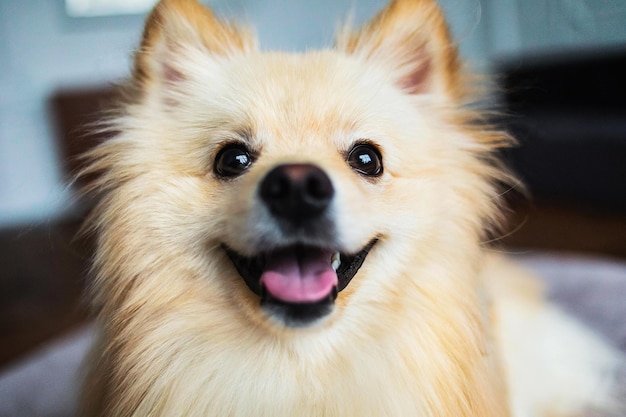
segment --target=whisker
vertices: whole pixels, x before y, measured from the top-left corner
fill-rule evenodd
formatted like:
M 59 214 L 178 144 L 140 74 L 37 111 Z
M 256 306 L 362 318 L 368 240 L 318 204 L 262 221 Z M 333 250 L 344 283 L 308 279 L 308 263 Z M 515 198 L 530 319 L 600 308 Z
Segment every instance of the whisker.
M 498 242 L 506 238 L 511 236 L 519 231 L 523 226 L 527 224 L 529 218 L 528 214 L 525 214 L 524 217 L 520 223 L 511 230 L 502 235 L 480 243 L 482 245 L 487 245 L 496 242 Z

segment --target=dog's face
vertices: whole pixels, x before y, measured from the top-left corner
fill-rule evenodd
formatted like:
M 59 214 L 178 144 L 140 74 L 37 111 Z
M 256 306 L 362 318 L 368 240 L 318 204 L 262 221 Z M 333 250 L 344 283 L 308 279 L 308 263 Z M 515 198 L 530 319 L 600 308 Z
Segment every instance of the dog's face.
M 439 12 L 430 1 L 395 1 L 360 32 L 342 34 L 335 49 L 298 55 L 258 52 L 246 33 L 222 23 L 194 1 L 162 1 L 149 20 L 141 50 L 137 56 L 133 84 L 140 97 L 120 120 L 122 135 L 104 147 L 100 159 L 109 161 L 104 183 L 124 182 L 108 201 L 120 212 L 115 221 L 133 230 L 128 245 L 153 254 L 148 257 L 174 271 L 184 262 L 195 290 L 221 294 L 234 311 L 241 311 L 254 322 L 276 327 L 309 327 L 338 320 L 354 305 L 387 305 L 409 284 L 407 277 L 431 254 L 454 257 L 468 236 L 475 237 L 491 208 L 490 166 L 479 160 L 488 153 L 490 135 L 470 133 L 469 121 L 457 102 L 463 98 L 455 52 Z
M 402 177 L 411 174 L 401 168 L 405 163 L 409 172 L 417 169 L 410 162 L 431 151 L 412 146 L 413 156 L 403 155 L 402 145 L 386 138 L 404 136 L 407 130 L 421 130 L 406 121 L 415 117 L 402 108 L 409 101 L 392 88 L 385 88 L 383 74 L 363 74 L 352 60 L 327 53 L 296 57 L 259 55 L 228 63 L 224 95 L 208 94 L 220 103 L 229 102 L 242 119 L 232 121 L 232 130 L 212 136 L 210 187 L 219 191 L 211 218 L 217 222 L 215 241 L 226 253 L 250 290 L 261 299 L 261 307 L 266 314 L 289 325 L 306 325 L 333 312 L 333 304 L 367 260 L 368 253 L 396 229 L 413 235 L 406 211 L 393 209 L 408 199 L 412 191 Z M 206 114 L 215 114 L 208 107 Z

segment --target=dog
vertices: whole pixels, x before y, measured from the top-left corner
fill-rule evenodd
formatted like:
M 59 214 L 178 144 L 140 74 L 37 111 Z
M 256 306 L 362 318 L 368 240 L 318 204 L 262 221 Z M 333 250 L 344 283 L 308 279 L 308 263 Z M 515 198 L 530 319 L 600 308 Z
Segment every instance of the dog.
M 510 144 L 506 134 L 491 126 L 476 105 L 475 83 L 464 69 L 440 9 L 434 0 L 393 0 L 364 26 L 341 28 L 333 48 L 299 54 L 260 52 L 251 30 L 219 18 L 194 0 L 162 0 L 149 15 L 123 102 L 107 126 L 114 135 L 89 153 L 84 174 L 94 178 L 88 191 L 98 198 L 86 227 L 96 235 L 93 288 L 90 293 L 100 329 L 85 387 L 84 416 L 375 417 L 493 417 L 580 416 L 585 412 L 619 415 L 612 379 L 621 360 L 617 351 L 545 300 L 540 282 L 483 243 L 502 221 L 502 185 L 516 180 L 498 163 L 497 150 Z

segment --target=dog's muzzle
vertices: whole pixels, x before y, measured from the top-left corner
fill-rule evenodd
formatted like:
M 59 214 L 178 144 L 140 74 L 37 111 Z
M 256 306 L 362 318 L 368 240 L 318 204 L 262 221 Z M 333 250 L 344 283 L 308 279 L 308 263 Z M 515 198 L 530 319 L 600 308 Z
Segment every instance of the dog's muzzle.
M 287 242 L 282 246 L 279 241 L 271 248 L 260 250 L 257 256 L 243 256 L 227 246 L 223 246 L 231 261 L 250 289 L 260 297 L 262 306 L 268 315 L 281 320 L 284 324 L 295 327 L 309 324 L 331 313 L 337 293 L 345 288 L 359 269 L 376 240 L 372 240 L 358 253 L 350 254 L 342 253 L 336 249 L 334 224 L 329 218 L 329 211 L 335 192 L 332 182 L 326 173 L 319 167 L 309 164 L 284 164 L 273 168 L 263 179 L 258 187 L 259 198 Z M 326 246 L 317 242 L 327 242 Z

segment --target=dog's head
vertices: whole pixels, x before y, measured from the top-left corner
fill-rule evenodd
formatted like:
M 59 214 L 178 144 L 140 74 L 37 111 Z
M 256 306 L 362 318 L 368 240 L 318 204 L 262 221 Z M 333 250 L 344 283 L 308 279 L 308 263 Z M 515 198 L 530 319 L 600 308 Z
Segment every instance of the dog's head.
M 163 0 L 149 16 L 130 87 L 132 97 L 113 127 L 121 132 L 94 152 L 93 170 L 105 170 L 98 185 L 105 193 L 95 221 L 100 230 L 100 279 L 106 288 L 107 275 L 127 275 L 126 289 L 150 280 L 145 275 L 157 276 L 160 284 L 176 287 L 171 281 L 188 281 L 184 288 L 215 294 L 257 322 L 292 327 L 334 322 L 355 303 L 371 306 L 393 302 L 390 297 L 416 285 L 412 278 L 422 264 L 435 255 L 443 262 L 474 250 L 487 218 L 492 215 L 495 197 L 492 182 L 500 173 L 486 160 L 501 137 L 476 123 L 474 113 L 463 108 L 469 97 L 461 74 L 457 54 L 439 9 L 432 0 L 395 0 L 360 30 L 343 29 L 333 49 L 303 54 L 261 53 L 249 32 L 219 19 L 193 0 Z M 119 286 L 110 291 L 123 296 Z

